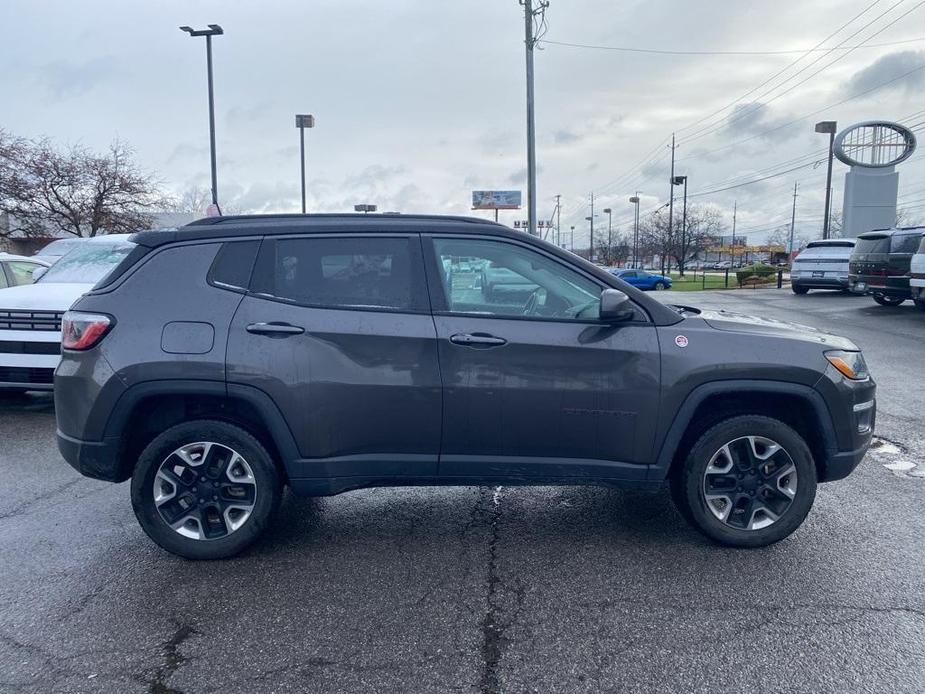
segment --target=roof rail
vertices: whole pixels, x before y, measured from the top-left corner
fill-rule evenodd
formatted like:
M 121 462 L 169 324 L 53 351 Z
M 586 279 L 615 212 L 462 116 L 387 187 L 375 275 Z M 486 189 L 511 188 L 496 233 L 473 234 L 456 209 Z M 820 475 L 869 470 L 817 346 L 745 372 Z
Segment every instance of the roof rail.
M 423 221 L 432 220 L 446 220 L 476 224 L 504 226 L 491 220 L 465 216 L 446 215 L 402 214 L 389 212 L 376 214 L 358 213 L 315 213 L 305 214 L 293 213 L 232 215 L 202 218 L 191 222 L 184 226 L 202 226 L 245 221 L 252 222 L 293 221 L 306 220 L 304 221 L 340 219 L 349 219 L 353 221 L 370 220 L 383 220 L 396 221 L 419 220 Z

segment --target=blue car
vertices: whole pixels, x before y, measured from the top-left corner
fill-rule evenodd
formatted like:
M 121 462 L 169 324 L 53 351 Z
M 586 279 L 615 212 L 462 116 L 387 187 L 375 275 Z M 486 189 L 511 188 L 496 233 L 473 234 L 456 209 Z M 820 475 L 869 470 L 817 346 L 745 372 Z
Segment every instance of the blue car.
M 656 274 L 650 273 L 644 270 L 616 268 L 611 268 L 608 271 L 630 284 L 638 288 L 645 290 L 663 290 L 671 288 L 672 284 L 672 280 L 668 277 Z

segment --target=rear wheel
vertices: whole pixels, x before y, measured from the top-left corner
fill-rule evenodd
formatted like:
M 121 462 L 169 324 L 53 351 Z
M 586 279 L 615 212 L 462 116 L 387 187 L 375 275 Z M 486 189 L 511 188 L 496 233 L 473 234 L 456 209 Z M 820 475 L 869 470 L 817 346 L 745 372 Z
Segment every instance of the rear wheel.
M 792 285 L 791 287 L 794 294 L 800 295 L 804 295 L 808 293 L 809 289 L 805 287 L 797 285 Z
M 915 306 L 919 309 L 925 311 L 925 299 L 915 299 L 914 302 Z
M 880 305 L 885 306 L 897 306 L 903 303 L 906 300 L 902 298 L 897 298 L 881 295 L 873 295 L 874 301 Z
M 803 522 L 813 503 L 816 487 L 816 471 L 811 453 L 803 438 L 783 422 L 764 416 L 746 415 L 728 419 L 705 432 L 694 445 L 682 467 L 676 471 L 671 480 L 673 498 L 680 511 L 701 533 L 722 544 L 738 547 L 759 547 L 769 545 L 790 535 Z
M 221 421 L 199 420 L 176 425 L 157 436 L 142 452 L 133 475 L 131 489 L 132 503 L 137 519 L 148 536 L 168 552 L 192 559 L 216 559 L 235 555 L 256 540 L 266 527 L 279 502 L 281 491 L 280 475 L 266 450 L 254 437 L 241 428 Z

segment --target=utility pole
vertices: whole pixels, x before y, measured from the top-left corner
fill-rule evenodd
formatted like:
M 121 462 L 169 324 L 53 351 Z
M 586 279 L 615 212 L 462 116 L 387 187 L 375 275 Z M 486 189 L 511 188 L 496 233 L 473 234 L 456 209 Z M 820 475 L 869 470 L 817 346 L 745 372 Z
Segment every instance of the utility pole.
M 593 262 L 594 248 L 593 250 L 594 230 L 594 195 L 591 191 L 590 198 L 590 216 L 586 218 L 590 225 L 589 246 L 589 251 L 588 258 L 589 262 Z
M 537 223 L 536 180 L 534 80 L 534 48 L 538 39 L 534 34 L 534 16 L 533 0 L 519 0 L 524 7 L 525 33 L 526 79 L 527 115 L 527 150 L 528 190 L 528 232 L 532 235 L 537 235 L 536 221 Z M 547 0 L 539 0 L 539 8 L 535 11 L 542 15 L 548 5 Z
M 792 215 L 788 251 L 788 261 L 791 255 L 792 257 L 794 240 L 795 220 L 795 215 L 797 196 L 798 184 L 796 181 L 794 184 L 793 200 Z
M 731 266 L 735 266 L 735 241 L 736 231 L 737 209 L 737 200 L 735 200 L 734 203 L 733 221 L 732 230 L 732 239 L 730 249 L 730 258 Z
M 667 245 L 663 248 L 670 248 L 673 240 L 673 197 L 675 172 L 675 135 L 673 132 L 671 147 L 671 164 L 669 182 L 670 193 L 669 206 L 668 233 Z M 661 274 L 665 275 L 665 254 L 663 251 L 661 261 Z
M 556 196 L 556 245 L 561 247 L 561 205 L 560 201 L 561 195 L 557 194 Z
M 569 250 L 574 253 L 574 235 L 575 225 L 571 225 L 570 228 L 570 239 L 569 246 L 570 246 Z
M 608 236 L 606 257 L 605 261 L 610 265 L 613 246 L 612 227 L 612 208 L 606 208 L 602 211 L 608 215 Z

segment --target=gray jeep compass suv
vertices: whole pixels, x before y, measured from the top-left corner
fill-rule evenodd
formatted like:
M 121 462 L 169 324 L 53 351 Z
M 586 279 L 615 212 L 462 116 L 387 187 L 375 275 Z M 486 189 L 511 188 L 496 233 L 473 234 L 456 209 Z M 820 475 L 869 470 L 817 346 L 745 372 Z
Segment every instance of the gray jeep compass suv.
M 86 476 L 117 482 L 131 479 L 132 506 L 145 532 L 166 550 L 193 559 L 231 556 L 255 540 L 270 522 L 284 484 L 298 495 L 326 495 L 380 485 L 599 484 L 654 490 L 668 480 L 677 506 L 696 528 L 719 543 L 743 547 L 763 546 L 790 535 L 809 513 L 818 482 L 842 479 L 861 461 L 870 443 L 875 417 L 875 387 L 858 348 L 846 339 L 784 323 L 661 304 L 610 274 L 550 244 L 491 222 L 467 218 L 391 215 L 287 215 L 206 218 L 175 231 L 138 232 L 126 258 L 63 317 L 62 356 L 54 384 L 60 450 L 68 462 Z M 517 278 L 502 291 L 486 292 L 481 285 L 497 269 Z

